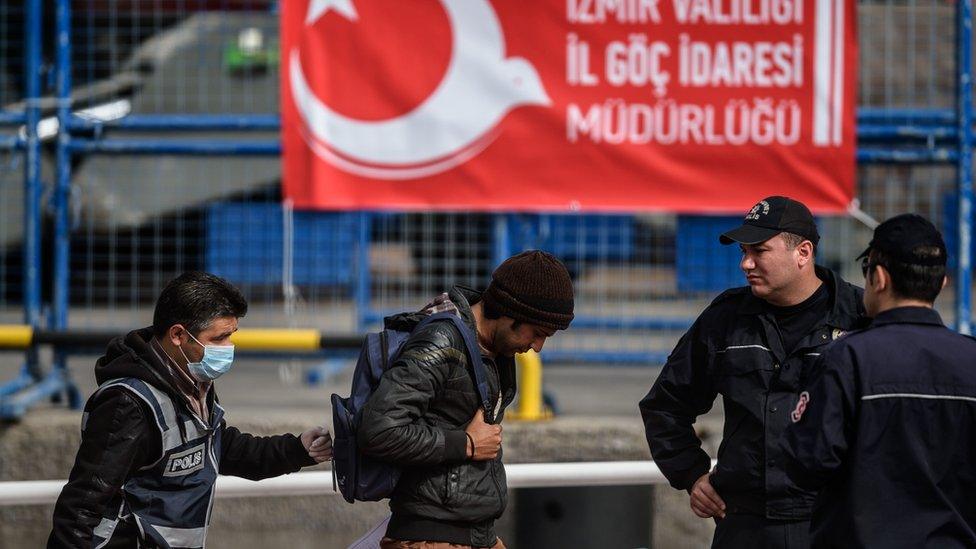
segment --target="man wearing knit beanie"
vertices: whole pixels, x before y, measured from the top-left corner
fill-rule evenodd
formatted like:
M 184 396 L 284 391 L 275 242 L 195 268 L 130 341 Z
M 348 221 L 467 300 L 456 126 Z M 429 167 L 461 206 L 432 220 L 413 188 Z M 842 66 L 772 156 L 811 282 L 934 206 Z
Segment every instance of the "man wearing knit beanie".
M 508 494 L 502 458 L 502 420 L 507 406 L 514 400 L 516 391 L 515 354 L 530 350 L 541 351 L 547 338 L 568 328 L 573 318 L 574 297 L 571 276 L 560 260 L 548 253 L 534 250 L 514 255 L 496 268 L 487 289 L 481 293 L 458 285 L 437 297 L 421 311 L 386 318 L 386 328 L 412 332 L 363 408 L 357 443 L 362 453 L 402 467 L 401 477 L 390 499 L 391 517 L 380 546 L 384 549 L 415 548 L 417 541 L 432 549 L 505 548 L 494 532 L 494 521 L 504 513 Z M 484 402 L 474 380 L 474 369 L 468 362 L 464 336 L 455 323 L 441 319 L 413 329 L 427 315 L 446 312 L 458 315 L 478 343 L 487 386 L 488 402 Z
M 532 250 L 515 255 L 506 260 L 493 272 L 491 282 L 482 297 L 484 311 L 487 319 L 507 317 L 519 324 L 523 323 L 536 326 L 538 333 L 549 336 L 558 330 L 566 330 L 573 318 L 573 288 L 569 273 L 560 260 L 547 252 Z M 539 353 L 544 342 L 545 337 L 532 341 L 532 348 Z

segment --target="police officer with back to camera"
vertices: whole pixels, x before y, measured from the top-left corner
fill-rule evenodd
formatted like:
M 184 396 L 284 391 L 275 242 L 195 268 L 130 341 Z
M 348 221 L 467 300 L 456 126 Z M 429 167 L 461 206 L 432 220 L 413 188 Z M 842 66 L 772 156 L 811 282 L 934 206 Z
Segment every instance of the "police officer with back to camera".
M 675 347 L 654 385 L 640 404 L 651 455 L 674 488 L 689 491 L 691 510 L 701 518 L 715 518 L 717 525 L 712 546 L 724 548 L 791 548 L 808 546 L 809 517 L 816 493 L 797 486 L 783 473 L 779 440 L 798 399 L 802 380 L 824 347 L 843 332 L 854 328 L 862 315 L 861 291 L 829 270 L 815 265 L 815 252 L 820 236 L 809 208 L 799 202 L 779 195 L 760 200 L 747 214 L 742 225 L 721 235 L 722 244 L 738 243 L 742 251 L 741 267 L 749 285 L 724 291 L 705 309 Z M 716 468 L 710 472 L 710 460 L 693 428 L 697 417 L 709 411 L 718 393 L 724 397 L 725 425 Z
M 811 535 L 814 547 L 955 548 L 976 547 L 976 340 L 947 329 L 932 304 L 946 283 L 947 251 L 940 232 L 927 220 L 911 213 L 889 219 L 877 227 L 869 247 L 860 257 L 865 278 L 864 303 L 873 320 L 868 328 L 845 336 L 823 354 L 783 441 L 787 472 L 796 484 L 811 490 L 822 489 L 814 510 Z
M 203 272 L 186 272 L 171 281 L 161 292 L 154 310 L 153 325 L 112 340 L 93 371 L 100 386 L 88 400 L 83 413 L 81 442 L 71 474 L 55 505 L 48 548 L 89 547 L 200 548 L 205 545 L 218 473 L 256 480 L 294 472 L 332 457 L 330 433 L 321 427 L 310 428 L 298 436 L 289 434 L 266 437 L 254 437 L 226 424 L 212 382 L 231 368 L 235 352 L 230 340 L 248 306 L 240 291 L 222 278 Z

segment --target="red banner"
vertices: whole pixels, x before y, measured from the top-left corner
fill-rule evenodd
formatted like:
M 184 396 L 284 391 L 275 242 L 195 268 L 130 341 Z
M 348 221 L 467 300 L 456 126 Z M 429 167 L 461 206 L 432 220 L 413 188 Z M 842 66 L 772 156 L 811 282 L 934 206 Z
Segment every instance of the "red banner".
M 616 211 L 739 212 L 767 194 L 789 195 L 819 212 L 842 211 L 853 197 L 855 160 L 856 6 L 854 0 L 395 0 L 290 0 L 281 3 L 282 107 L 285 194 L 298 208 L 547 211 Z

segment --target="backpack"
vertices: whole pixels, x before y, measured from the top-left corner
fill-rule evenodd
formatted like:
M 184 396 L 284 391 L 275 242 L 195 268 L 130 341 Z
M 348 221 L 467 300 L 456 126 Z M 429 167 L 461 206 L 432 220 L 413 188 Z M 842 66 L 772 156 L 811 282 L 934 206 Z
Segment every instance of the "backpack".
M 463 337 L 469 361 L 472 366 L 476 385 L 488 418 L 491 409 L 486 375 L 479 348 L 473 333 L 461 318 L 449 311 L 428 316 L 408 331 L 392 328 L 386 328 L 380 332 L 367 334 L 354 370 L 350 396 L 346 399 L 332 393 L 331 400 L 333 412 L 333 450 L 332 469 L 334 489 L 340 491 L 344 499 L 350 503 L 356 501 L 376 501 L 386 498 L 393 492 L 401 473 L 399 466 L 362 454 L 357 444 L 357 433 L 362 414 L 362 409 L 378 385 L 381 377 L 394 361 L 411 334 L 434 322 L 444 321 L 453 322 Z

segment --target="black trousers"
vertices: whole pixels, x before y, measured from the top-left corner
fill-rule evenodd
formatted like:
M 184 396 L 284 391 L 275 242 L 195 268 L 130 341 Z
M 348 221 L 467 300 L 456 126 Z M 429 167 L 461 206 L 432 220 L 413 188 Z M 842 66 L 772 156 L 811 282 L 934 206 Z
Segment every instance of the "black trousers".
M 727 514 L 725 519 L 716 520 L 717 524 L 711 548 L 716 549 L 810 549 L 809 521 L 792 521 L 769 519 L 761 516 L 749 514 Z

